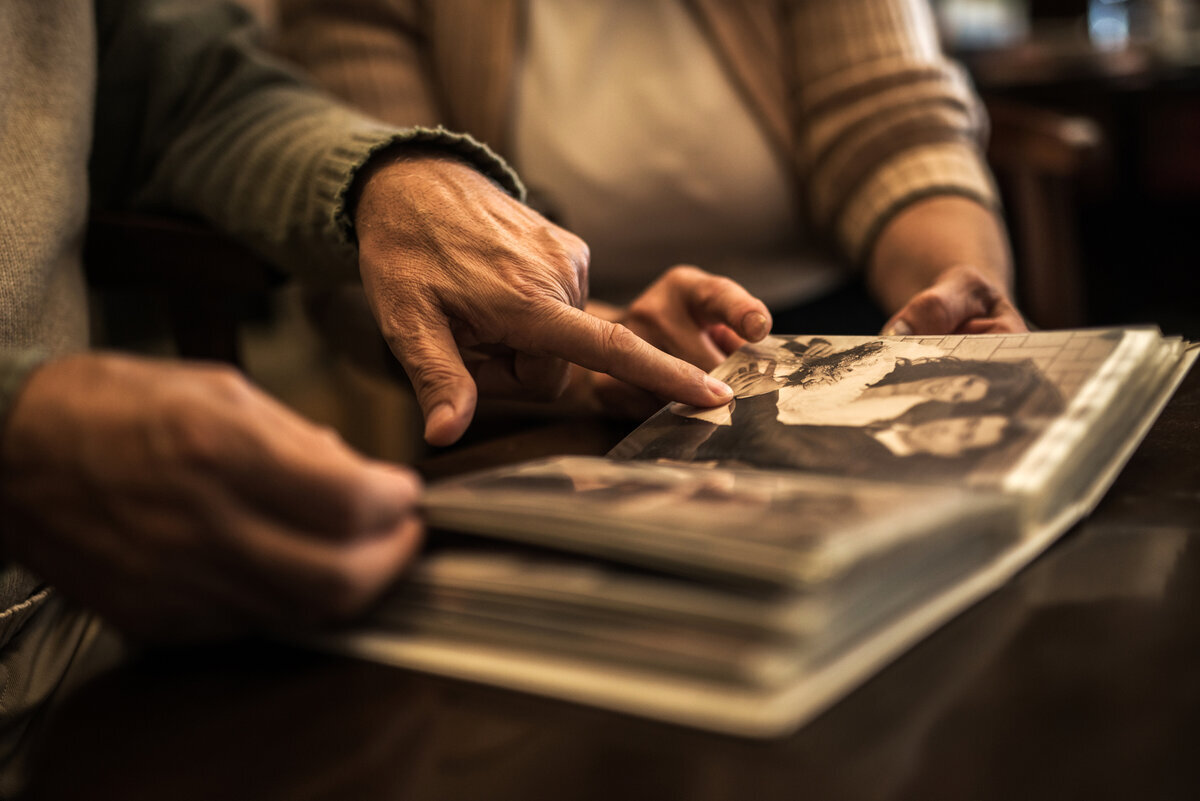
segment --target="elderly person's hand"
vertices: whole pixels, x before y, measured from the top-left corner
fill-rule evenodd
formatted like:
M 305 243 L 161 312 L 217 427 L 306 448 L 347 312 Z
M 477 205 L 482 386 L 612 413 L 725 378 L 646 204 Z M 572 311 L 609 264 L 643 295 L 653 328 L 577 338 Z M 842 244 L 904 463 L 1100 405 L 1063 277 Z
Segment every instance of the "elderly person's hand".
M 478 389 L 497 396 L 553 398 L 563 391 L 568 379 L 567 361 L 607 374 L 666 398 L 704 407 L 726 402 L 732 393 L 698 367 L 659 351 L 624 326 L 584 312 L 589 254 L 584 242 L 505 194 L 475 169 L 449 158 L 410 155 L 378 166 L 364 179 L 355 212 L 362 278 L 367 297 L 384 337 L 410 378 L 426 420 L 425 436 L 429 443 L 443 445 L 457 441 L 473 417 Z
M 599 304 L 589 304 L 589 310 L 624 325 L 651 344 L 704 370 L 711 370 L 747 341 L 760 341 L 770 332 L 771 317 L 766 305 L 731 279 L 711 274 L 693 266 L 681 265 L 669 269 L 626 308 L 603 307 Z M 659 397 L 607 375 L 593 373 L 587 377 L 595 402 L 608 413 L 638 418 L 644 417 L 661 407 L 667 398 Z
M 961 334 L 1009 333 L 1027 331 L 1027 326 L 1023 318 L 1010 299 L 1005 287 L 985 272 L 973 266 L 962 265 L 951 268 L 943 272 L 930 287 L 913 296 L 888 322 L 883 329 L 884 335 Z
M 957 197 L 934 197 L 914 203 L 897 214 L 880 235 L 868 267 L 868 281 L 884 308 L 894 313 L 882 330 L 885 335 L 933 335 L 1024 332 L 1029 328 L 1010 297 L 1011 267 L 1006 236 L 997 214 L 971 200 Z
M 232 369 L 95 354 L 65 358 L 37 367 L 11 407 L 0 451 L 0 555 L 31 568 L 69 597 L 97 611 L 126 632 L 142 638 L 176 641 L 317 625 L 353 616 L 369 605 L 403 568 L 421 540 L 422 525 L 415 511 L 421 483 L 411 471 L 359 457 L 330 432 L 310 424 L 254 388 Z

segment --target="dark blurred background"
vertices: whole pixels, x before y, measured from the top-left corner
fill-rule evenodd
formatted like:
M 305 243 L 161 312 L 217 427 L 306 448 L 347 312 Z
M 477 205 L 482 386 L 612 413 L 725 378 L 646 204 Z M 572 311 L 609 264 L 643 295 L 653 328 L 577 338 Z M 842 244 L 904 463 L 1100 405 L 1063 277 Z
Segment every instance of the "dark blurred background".
M 967 66 L 993 114 L 993 161 L 1008 207 L 1018 259 L 1038 261 L 1035 271 L 1051 275 L 1022 276 L 1022 293 L 1029 295 L 1039 280 L 1046 280 L 1051 303 L 1067 313 L 1062 320 L 1053 320 L 1053 308 L 1038 322 L 1092 325 L 1155 322 L 1167 332 L 1200 338 L 1200 127 L 1200 0 L 934 0 L 946 47 Z M 1029 297 L 1026 307 L 1048 301 Z M 1041 138 L 1025 136 L 1035 129 Z

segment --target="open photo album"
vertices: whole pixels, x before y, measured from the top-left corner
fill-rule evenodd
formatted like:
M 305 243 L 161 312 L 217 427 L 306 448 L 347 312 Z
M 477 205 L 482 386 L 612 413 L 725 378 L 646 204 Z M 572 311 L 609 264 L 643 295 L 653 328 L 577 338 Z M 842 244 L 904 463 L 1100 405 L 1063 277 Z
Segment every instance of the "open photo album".
M 361 628 L 322 644 L 364 658 L 733 734 L 774 737 L 793 731 L 944 622 L 1008 580 L 1097 504 L 1197 356 L 1197 347 L 1149 327 L 942 337 L 773 336 L 739 350 L 712 372 L 736 391 L 734 401 L 710 410 L 670 404 L 637 428 L 605 457 L 557 457 L 476 473 L 431 485 L 426 496 L 430 547 Z

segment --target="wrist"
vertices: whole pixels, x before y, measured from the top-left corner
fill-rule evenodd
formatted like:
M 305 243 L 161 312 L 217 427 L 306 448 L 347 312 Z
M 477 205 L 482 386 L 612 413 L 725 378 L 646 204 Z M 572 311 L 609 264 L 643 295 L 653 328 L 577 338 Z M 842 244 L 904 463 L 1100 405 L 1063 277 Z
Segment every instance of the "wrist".
M 400 186 L 415 185 L 422 181 L 434 181 L 451 177 L 455 169 L 475 172 L 467 162 L 429 148 L 402 143 L 373 154 L 357 171 L 346 196 L 346 212 L 357 231 L 362 222 L 359 217 L 360 211 L 369 205 L 368 201 L 381 190 L 386 191 Z
M 527 190 L 508 164 L 487 146 L 467 135 L 451 132 L 439 127 L 434 129 L 416 128 L 402 134 L 370 153 L 354 171 L 345 194 L 341 213 L 354 229 L 358 225 L 357 210 L 364 194 L 381 173 L 406 173 L 410 175 L 430 175 L 442 170 L 448 176 L 451 172 L 468 173 L 487 182 L 500 191 L 523 202 Z

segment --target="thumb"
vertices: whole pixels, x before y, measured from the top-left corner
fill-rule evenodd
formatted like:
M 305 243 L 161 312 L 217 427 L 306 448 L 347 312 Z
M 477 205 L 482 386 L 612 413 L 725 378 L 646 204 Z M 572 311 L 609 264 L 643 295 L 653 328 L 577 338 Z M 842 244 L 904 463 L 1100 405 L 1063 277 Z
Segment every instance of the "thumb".
M 450 445 L 460 438 L 471 421 L 476 407 L 477 391 L 474 381 L 465 366 L 447 320 L 442 315 L 435 323 L 410 328 L 389 339 L 389 346 L 404 368 L 412 384 L 425 421 L 424 435 L 427 442 L 437 446 Z
M 953 333 L 968 320 L 987 315 L 992 301 L 986 286 L 973 284 L 969 277 L 953 272 L 911 298 L 888 322 L 883 329 L 884 335 L 943 335 Z

